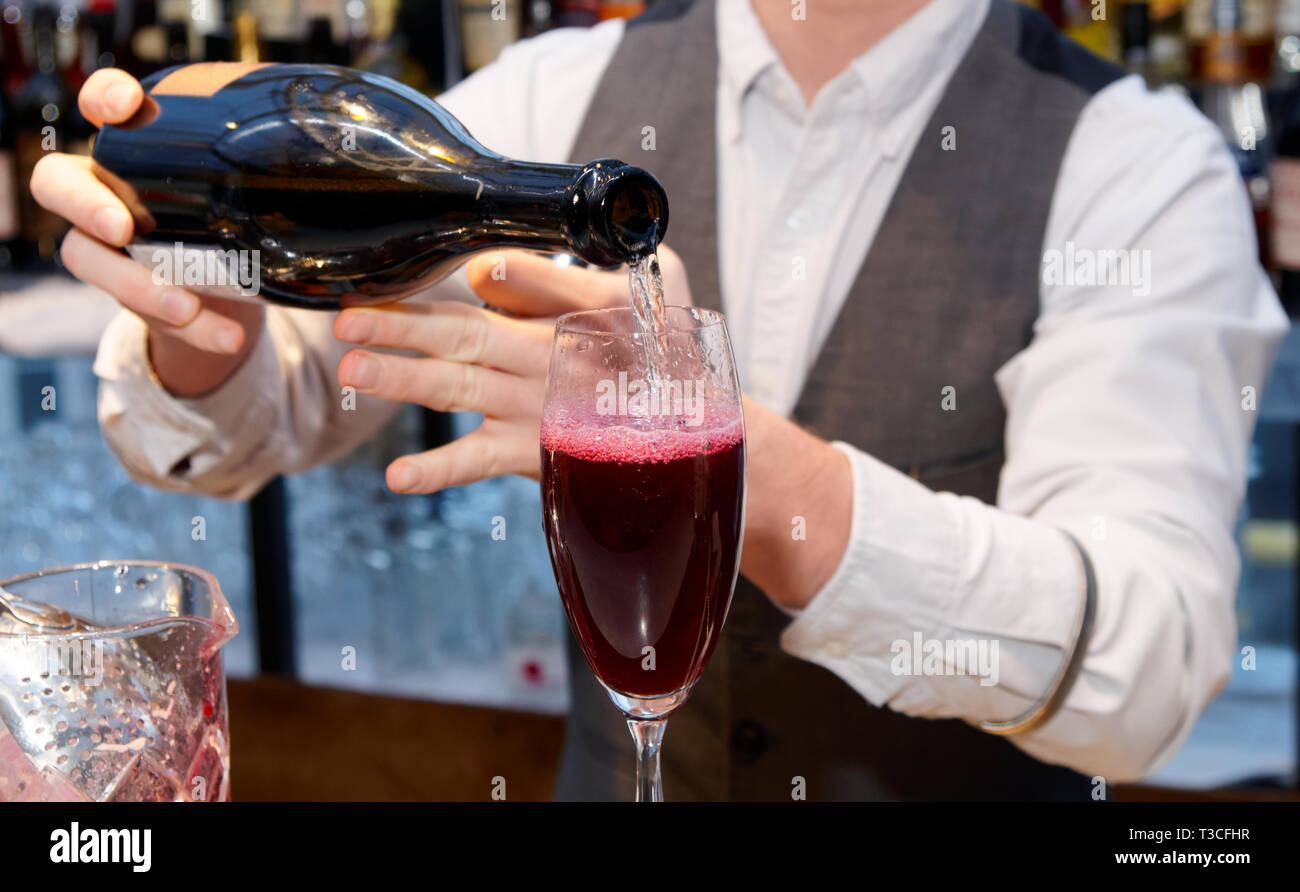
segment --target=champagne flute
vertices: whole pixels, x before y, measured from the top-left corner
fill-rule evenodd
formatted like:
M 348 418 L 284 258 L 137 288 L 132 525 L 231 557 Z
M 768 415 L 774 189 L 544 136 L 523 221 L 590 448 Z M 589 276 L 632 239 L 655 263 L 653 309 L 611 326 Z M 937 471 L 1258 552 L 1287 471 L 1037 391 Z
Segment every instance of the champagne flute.
M 541 429 L 544 526 L 557 583 L 572 630 L 591 669 L 628 722 L 637 747 L 637 801 L 662 801 L 659 753 L 667 716 L 686 701 L 718 641 L 734 590 L 742 545 L 745 491 L 745 443 L 740 391 L 725 321 L 720 313 L 689 307 L 667 307 L 664 328 L 649 341 L 630 308 L 592 310 L 561 316 L 556 325 Z M 649 374 L 652 360 L 660 375 Z

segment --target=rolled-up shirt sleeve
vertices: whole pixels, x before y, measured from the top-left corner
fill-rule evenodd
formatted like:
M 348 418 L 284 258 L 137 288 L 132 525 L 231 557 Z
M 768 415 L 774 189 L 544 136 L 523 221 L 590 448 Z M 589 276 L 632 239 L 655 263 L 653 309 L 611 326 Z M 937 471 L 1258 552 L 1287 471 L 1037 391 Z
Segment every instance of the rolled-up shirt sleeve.
M 369 437 L 398 411 L 400 405 L 345 391 L 337 385 L 336 367 L 348 346 L 332 338 L 333 314 L 277 308 L 268 309 L 266 324 L 254 348 L 237 370 L 215 390 L 198 398 L 177 398 L 166 391 L 153 372 L 146 347 L 147 329 L 142 319 L 124 310 L 111 322 L 102 339 L 94 367 L 100 381 L 98 412 L 101 429 L 120 462 L 136 480 L 166 489 L 197 492 L 227 499 L 250 498 L 274 475 L 299 471 L 344 455 Z
M 1050 688 L 1074 632 L 1083 590 L 1082 563 L 1065 530 L 1083 544 L 1096 572 L 1096 612 L 1080 672 L 1055 718 L 1011 740 L 1033 756 L 1115 781 L 1138 779 L 1171 757 L 1230 674 L 1237 644 L 1233 603 L 1240 567 L 1232 530 L 1244 493 L 1247 453 L 1258 403 L 1287 323 L 1258 260 L 1246 191 L 1218 132 L 1173 96 L 1138 95 L 1131 79 L 1102 91 L 1081 119 L 1062 170 L 1044 249 L 1137 249 L 1151 258 L 1148 281 L 1113 285 L 1042 285 L 1042 310 L 1031 343 L 1000 370 L 996 379 L 1007 410 L 1006 455 L 996 506 L 928 488 L 845 443 L 855 479 L 850 543 L 833 577 L 783 633 L 784 649 L 834 671 L 872 703 L 920 717 L 1005 721 L 1026 711 Z M 898 672 L 899 641 L 912 645 L 918 640 L 997 642 L 995 677 Z

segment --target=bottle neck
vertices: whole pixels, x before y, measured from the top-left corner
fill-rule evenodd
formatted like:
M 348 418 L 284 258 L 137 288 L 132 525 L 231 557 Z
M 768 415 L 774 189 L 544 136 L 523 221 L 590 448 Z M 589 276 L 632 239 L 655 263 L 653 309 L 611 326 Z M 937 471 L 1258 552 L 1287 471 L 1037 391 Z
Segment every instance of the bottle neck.
M 486 238 L 537 249 L 571 253 L 596 266 L 612 266 L 634 260 L 655 250 L 667 226 L 667 200 L 659 183 L 643 170 L 616 161 L 602 160 L 583 165 L 529 163 L 494 159 L 473 166 L 474 176 L 484 184 L 475 205 L 479 212 L 476 225 Z
M 485 244 L 496 244 L 562 252 L 576 252 L 564 221 L 564 210 L 570 187 L 583 168 L 574 165 L 530 163 L 492 159 L 470 167 L 469 179 L 478 183 L 478 193 L 473 204 L 475 216 L 473 226 Z

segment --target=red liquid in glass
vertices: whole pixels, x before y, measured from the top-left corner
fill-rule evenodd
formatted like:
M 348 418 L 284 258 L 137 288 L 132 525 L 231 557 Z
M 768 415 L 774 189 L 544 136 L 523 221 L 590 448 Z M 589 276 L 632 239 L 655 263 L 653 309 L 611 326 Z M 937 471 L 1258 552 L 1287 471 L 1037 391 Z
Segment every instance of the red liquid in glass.
M 544 524 L 553 565 L 568 618 L 590 667 L 604 685 L 632 697 L 659 697 L 694 683 L 706 665 L 722 629 L 736 579 L 743 522 L 744 470 L 743 430 L 737 414 L 718 417 L 711 413 L 702 426 L 690 428 L 682 418 L 654 420 L 654 429 L 640 430 L 614 424 L 614 419 L 559 413 L 543 423 L 542 442 Z

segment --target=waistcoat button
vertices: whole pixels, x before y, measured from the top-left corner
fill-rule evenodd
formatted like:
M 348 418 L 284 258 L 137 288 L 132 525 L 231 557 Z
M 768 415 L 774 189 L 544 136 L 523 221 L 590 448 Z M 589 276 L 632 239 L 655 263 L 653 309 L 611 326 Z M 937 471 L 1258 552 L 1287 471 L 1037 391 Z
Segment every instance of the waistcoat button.
M 764 752 L 768 745 L 767 735 L 762 726 L 750 720 L 745 719 L 737 722 L 733 728 L 732 745 L 733 750 L 738 754 L 752 758 L 756 758 Z

